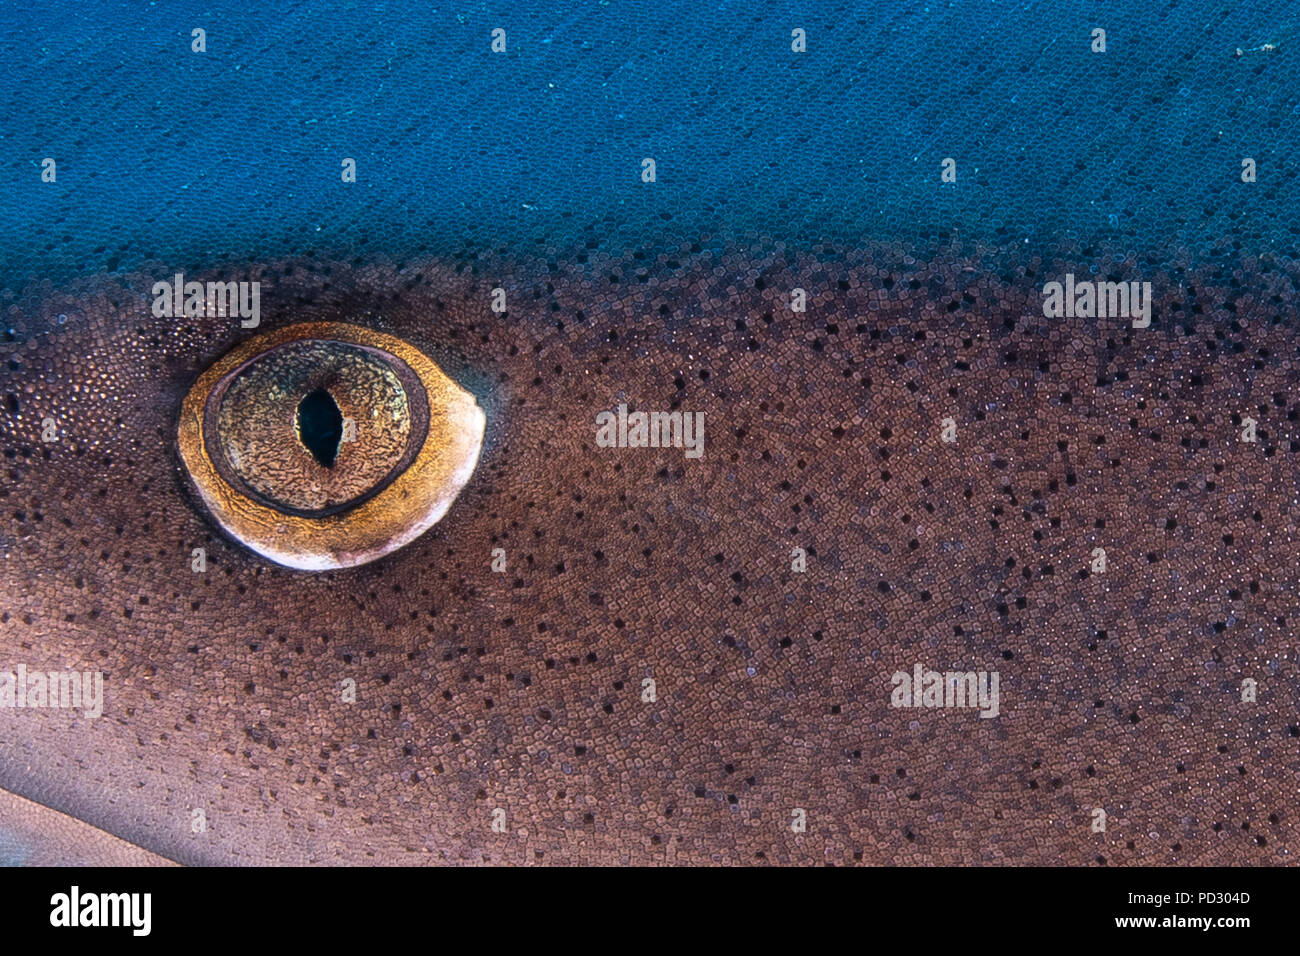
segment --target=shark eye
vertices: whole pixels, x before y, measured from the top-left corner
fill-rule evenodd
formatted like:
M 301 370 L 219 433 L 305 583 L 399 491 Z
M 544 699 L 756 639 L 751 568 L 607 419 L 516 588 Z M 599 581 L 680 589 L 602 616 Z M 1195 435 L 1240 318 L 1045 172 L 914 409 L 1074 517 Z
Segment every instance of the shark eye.
M 430 359 L 399 338 L 340 323 L 304 323 L 262 335 L 242 344 L 203 373 L 183 402 L 178 433 L 179 455 L 201 501 L 221 527 L 246 546 L 278 563 L 307 571 L 364 564 L 411 541 L 441 518 L 473 472 L 480 450 L 486 419 L 472 396 L 445 375 Z
M 378 492 L 422 444 L 429 420 L 422 388 L 412 369 L 394 356 L 341 341 L 303 339 L 264 352 L 218 381 L 207 404 L 214 427 L 206 434 L 209 453 L 228 482 L 270 506 L 291 513 L 314 516 L 345 509 Z

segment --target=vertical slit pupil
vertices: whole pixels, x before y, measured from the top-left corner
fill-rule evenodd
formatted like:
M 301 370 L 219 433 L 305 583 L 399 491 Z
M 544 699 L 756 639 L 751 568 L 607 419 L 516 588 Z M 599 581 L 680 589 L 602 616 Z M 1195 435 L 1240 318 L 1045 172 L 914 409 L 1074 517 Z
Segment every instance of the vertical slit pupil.
M 297 409 L 297 427 L 300 440 L 318 463 L 325 467 L 332 467 L 336 459 L 343 430 L 343 418 L 337 404 L 327 390 L 317 389 L 303 398 Z

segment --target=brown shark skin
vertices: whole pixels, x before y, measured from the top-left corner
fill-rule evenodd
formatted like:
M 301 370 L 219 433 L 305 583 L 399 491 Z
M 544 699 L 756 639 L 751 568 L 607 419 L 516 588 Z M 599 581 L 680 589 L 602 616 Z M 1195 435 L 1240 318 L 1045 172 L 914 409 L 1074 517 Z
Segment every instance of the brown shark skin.
M 1296 623 L 1300 341 L 1291 318 L 1300 269 L 1251 260 L 1197 270 L 1091 258 L 1047 263 L 994 250 L 938 250 L 917 262 L 896 247 L 851 250 L 672 248 L 565 254 L 523 262 L 488 253 L 406 265 L 282 263 L 219 277 L 263 281 L 262 331 L 296 321 L 354 321 L 410 340 L 478 396 L 489 425 L 479 469 L 443 520 L 409 547 L 363 568 L 315 574 L 281 569 L 222 537 L 187 494 L 173 446 L 178 405 L 200 371 L 247 335 L 234 319 L 154 319 L 147 290 L 175 269 L 39 295 L 8 310 L 19 337 L 0 357 L 0 665 L 104 670 L 105 716 L 0 709 L 0 786 L 180 863 L 519 864 L 1287 864 L 1295 861 L 1300 763 Z M 1101 274 L 1155 282 L 1153 327 L 1134 331 L 1125 320 L 1043 319 L 1041 285 L 1100 262 Z M 891 673 L 926 668 L 1000 672 L 1001 714 L 890 707 Z M 618 406 L 705 412 L 705 450 L 596 448 L 595 415 Z M 1259 443 L 1241 443 L 1234 413 L 1258 420 Z M 1109 571 L 1083 578 L 1093 547 L 1106 548 Z M 40 441 L 41 418 L 63 413 L 57 443 Z M 793 287 L 808 290 L 807 314 L 788 310 Z M 958 443 L 939 442 L 940 420 L 954 416 Z M 507 289 L 509 313 L 489 311 L 495 286 Z M 807 572 L 791 572 L 793 547 L 808 548 Z M 207 573 L 190 570 L 193 547 L 207 548 Z M 1245 677 L 1258 680 L 1258 701 L 1240 701 Z M 494 547 L 506 549 L 507 573 L 491 573 Z M 1106 832 L 1091 832 L 1093 807 L 1107 811 Z M 792 809 L 807 811 L 807 832 L 791 831 Z M 657 701 L 641 701 L 644 677 L 655 679 Z M 357 703 L 341 701 L 346 678 L 356 680 Z M 507 833 L 492 831 L 493 809 L 505 810 Z

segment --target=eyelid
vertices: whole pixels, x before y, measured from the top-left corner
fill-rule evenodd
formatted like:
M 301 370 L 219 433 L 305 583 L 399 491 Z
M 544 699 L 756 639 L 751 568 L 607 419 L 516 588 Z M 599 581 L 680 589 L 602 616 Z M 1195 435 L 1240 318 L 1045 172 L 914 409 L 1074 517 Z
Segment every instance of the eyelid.
M 403 340 L 387 334 L 343 323 L 300 323 L 260 335 L 241 344 L 202 373 L 182 403 L 177 448 L 194 490 L 218 524 L 250 549 L 282 565 L 303 570 L 342 568 L 364 564 L 411 542 L 441 518 L 475 470 L 487 420 L 472 395 L 446 376 L 431 359 Z M 414 429 L 403 469 L 394 468 L 379 486 L 342 506 L 316 513 L 295 513 L 256 495 L 221 464 L 224 460 L 214 433 L 214 388 L 258 357 L 285 344 L 310 339 L 345 343 L 397 359 L 415 378 L 406 385 L 422 425 L 423 441 L 415 441 Z

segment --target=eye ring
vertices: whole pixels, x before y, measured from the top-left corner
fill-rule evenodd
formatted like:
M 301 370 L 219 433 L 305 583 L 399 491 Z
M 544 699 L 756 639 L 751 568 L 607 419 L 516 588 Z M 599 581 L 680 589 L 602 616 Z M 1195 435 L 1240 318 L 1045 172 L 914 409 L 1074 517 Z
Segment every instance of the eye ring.
M 218 422 L 223 400 L 230 385 L 246 370 L 265 355 L 266 351 L 258 352 L 226 371 L 208 392 L 204 407 L 204 424 L 203 433 L 206 454 L 226 484 L 243 489 L 246 494 L 283 513 L 311 518 L 320 518 L 346 511 L 377 495 L 408 467 L 423 446 L 428 431 L 429 409 L 424 386 L 418 374 L 403 360 L 391 352 L 334 338 L 328 339 L 313 336 L 311 341 L 329 341 L 353 346 L 385 363 L 400 380 L 410 405 L 411 430 L 403 454 L 382 479 L 357 497 L 323 508 L 311 509 L 294 507 L 274 500 L 239 476 L 221 445 Z
M 178 428 L 178 451 L 193 488 L 215 521 L 237 540 L 272 561 L 301 570 L 345 568 L 367 563 L 412 541 L 441 519 L 475 470 L 487 420 L 472 395 L 446 376 L 432 360 L 405 341 L 387 334 L 343 323 L 307 322 L 266 333 L 241 344 L 202 373 L 183 401 Z M 228 458 L 219 435 L 218 416 L 231 385 L 257 361 L 299 343 L 324 343 L 348 347 L 386 366 L 400 382 L 409 406 L 410 430 L 401 456 L 373 486 L 347 501 L 320 508 L 296 507 L 273 499 L 242 478 Z

